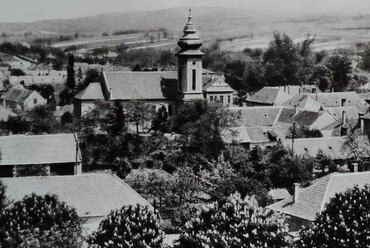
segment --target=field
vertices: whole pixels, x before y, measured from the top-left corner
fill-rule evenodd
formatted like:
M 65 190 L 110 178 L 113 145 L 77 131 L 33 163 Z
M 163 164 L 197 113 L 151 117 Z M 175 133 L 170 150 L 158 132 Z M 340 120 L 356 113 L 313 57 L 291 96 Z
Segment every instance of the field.
M 297 42 L 302 40 L 309 34 L 316 37 L 314 48 L 318 50 L 326 49 L 330 50 L 340 48 L 354 48 L 356 43 L 370 42 L 370 16 L 355 16 L 315 14 L 303 16 L 276 12 L 234 9 L 212 8 L 199 7 L 193 10 L 193 20 L 196 25 L 202 39 L 207 42 L 221 40 L 221 49 L 239 51 L 247 48 L 266 48 L 272 37 L 274 31 L 285 32 Z M 10 24 L 0 23 L 0 33 L 5 32 L 10 35 L 6 39 L 0 37 L 0 41 L 9 40 L 24 40 L 23 33 L 30 32 L 43 37 L 49 35 L 55 37 L 62 35 L 70 35 L 79 34 L 79 38 L 67 41 L 53 42 L 52 46 L 62 48 L 73 46 L 83 47 L 89 49 L 101 47 L 114 47 L 124 42 L 132 49 L 137 49 L 150 47 L 160 49 L 175 48 L 177 38 L 182 34 L 182 30 L 187 19 L 187 8 L 177 8 L 155 11 L 104 14 L 97 16 L 66 20 L 53 20 L 28 23 L 16 23 Z M 146 33 L 152 32 L 151 36 L 156 35 L 152 30 L 164 29 L 171 33 L 171 38 L 165 39 L 151 39 Z M 137 33 L 117 36 L 112 36 L 111 33 L 118 30 L 140 30 Z M 110 36 L 102 36 L 103 32 L 107 32 Z

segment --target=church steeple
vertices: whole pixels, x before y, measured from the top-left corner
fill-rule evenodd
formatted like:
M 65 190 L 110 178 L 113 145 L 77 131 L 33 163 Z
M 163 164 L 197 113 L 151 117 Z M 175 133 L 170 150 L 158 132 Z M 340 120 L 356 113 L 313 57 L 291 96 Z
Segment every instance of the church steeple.
M 189 11 L 188 21 L 185 26 L 183 32 L 183 36 L 179 39 L 178 44 L 182 50 L 194 50 L 194 52 L 200 55 L 204 55 L 198 49 L 202 46 L 202 42 L 197 34 L 197 31 L 195 26 L 192 21 L 191 10 L 190 8 Z M 181 51 L 178 53 L 181 54 Z
M 203 99 L 202 84 L 202 58 L 204 54 L 199 50 L 202 45 L 202 42 L 192 21 L 191 10 L 189 8 L 189 13 L 188 20 L 185 26 L 183 31 L 183 35 L 178 41 L 178 46 L 180 47 L 180 51 L 177 53 L 178 61 L 178 81 L 179 85 L 178 89 L 183 100 L 196 99 Z

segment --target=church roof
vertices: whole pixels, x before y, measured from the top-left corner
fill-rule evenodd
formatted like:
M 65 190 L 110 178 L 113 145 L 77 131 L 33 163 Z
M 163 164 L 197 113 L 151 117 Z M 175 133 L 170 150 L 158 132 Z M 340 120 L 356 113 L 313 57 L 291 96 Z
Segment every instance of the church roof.
M 103 72 L 107 90 L 112 92 L 110 99 L 121 100 L 173 100 L 176 98 L 177 90 L 177 79 L 178 75 L 177 71 L 146 72 Z
M 225 81 L 222 77 L 215 76 L 213 77 L 204 77 L 202 78 L 203 82 L 203 91 L 208 93 L 213 92 L 232 92 L 234 91 Z

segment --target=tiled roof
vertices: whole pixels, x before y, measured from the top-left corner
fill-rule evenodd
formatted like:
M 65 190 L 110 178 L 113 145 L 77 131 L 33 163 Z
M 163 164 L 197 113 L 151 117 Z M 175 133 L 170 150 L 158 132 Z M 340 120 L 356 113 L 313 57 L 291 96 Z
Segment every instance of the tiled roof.
M 299 111 L 295 117 L 294 116 L 294 121 L 295 121 L 300 124 L 305 126 L 309 126 L 313 124 L 318 118 L 318 117 L 322 114 L 318 112 L 306 111 Z
M 333 159 L 345 159 L 349 156 L 348 152 L 343 151 L 342 147 L 345 141 L 346 137 L 344 136 L 338 137 L 316 138 L 312 138 L 294 139 L 294 153 L 299 155 L 303 155 L 315 156 L 320 150 L 325 154 Z M 369 139 L 365 136 L 359 136 L 358 138 L 361 145 L 358 150 L 360 150 L 369 146 Z M 291 139 L 284 140 L 284 145 L 289 149 L 291 149 Z
M 326 93 L 310 94 L 307 94 L 316 100 L 316 101 L 320 103 L 326 107 L 341 107 L 342 105 L 342 99 L 345 99 L 343 106 L 347 107 L 348 106 L 356 106 L 362 110 L 364 110 L 369 107 L 368 106 L 357 94 L 356 92 L 334 92 L 330 93 Z
M 361 172 L 357 173 L 333 173 L 318 180 L 309 187 L 304 189 L 299 190 L 298 202 L 294 202 L 291 198 L 286 200 L 281 201 L 271 205 L 267 208 L 293 216 L 307 220 L 312 221 L 314 220 L 317 214 L 324 210 L 325 206 L 336 193 L 341 193 L 357 185 L 362 187 L 370 182 L 370 172 Z
M 222 77 L 218 77 L 217 76 L 213 77 L 203 77 L 203 91 L 206 92 L 230 92 L 230 93 L 234 91 L 224 80 Z
M 76 99 L 85 100 L 104 100 L 104 97 L 101 85 L 99 82 L 93 82 L 95 83 L 90 83 L 87 87 L 77 94 L 76 94 L 74 98 Z
M 104 76 L 107 90 L 112 89 L 112 99 L 125 100 L 153 100 L 158 99 L 162 100 L 167 99 L 175 99 L 177 92 L 177 79 L 178 75 L 177 71 L 173 71 L 169 72 L 104 72 Z
M 277 121 L 278 120 L 283 108 L 279 107 L 232 107 L 234 108 L 229 108 L 231 112 L 241 113 L 240 114 L 240 118 L 238 121 L 237 126 L 249 127 L 258 126 L 273 126 Z
M 35 91 L 33 91 L 26 89 L 14 88 L 14 87 L 8 91 L 4 96 L 4 99 L 8 101 L 20 103 L 22 103 Z
M 78 153 L 76 157 L 76 142 L 74 134 L 50 134 L 48 135 L 20 135 L 0 136 L 0 146 L 1 156 L 0 165 L 16 165 L 39 164 L 71 163 L 82 161 Z
M 222 137 L 225 143 L 231 143 L 234 141 L 240 143 L 247 143 L 256 144 L 273 142 L 272 136 L 277 136 L 276 138 L 279 140 L 284 140 L 287 135 L 289 131 L 289 126 L 285 125 L 278 125 L 280 126 L 263 127 L 265 126 L 255 127 L 239 127 L 231 128 L 232 132 L 227 131 L 222 134 Z
M 299 109 L 301 109 L 309 111 L 313 111 L 318 112 L 321 108 L 322 110 L 322 105 L 311 97 L 312 96 L 304 95 L 296 95 L 291 99 L 289 100 L 283 104 L 281 105 L 288 107 L 292 107 L 296 106 Z
M 275 188 L 277 189 L 272 189 L 268 192 L 268 196 L 270 196 L 273 200 L 277 200 L 290 199 L 291 197 L 290 193 L 285 189 L 283 188 Z
M 133 205 L 140 204 L 146 206 L 150 206 L 150 204 L 123 181 L 114 175 L 106 174 L 88 173 L 84 174 L 71 176 L 53 176 L 31 177 L 5 178 L 0 178 L 6 186 L 6 195 L 11 200 L 20 200 L 26 195 L 33 193 L 40 195 L 51 194 L 56 194 L 60 200 L 75 208 L 80 217 L 100 217 L 109 214 L 111 210 L 118 209 L 125 205 Z
M 247 99 L 247 101 L 261 103 L 274 105 L 279 92 L 279 87 L 265 87 L 260 90 Z
M 326 111 L 332 115 L 337 119 L 341 119 L 342 117 L 343 112 L 345 112 L 347 118 L 350 119 L 359 119 L 360 114 L 363 114 L 364 112 L 356 106 L 350 106 L 348 107 L 339 107 L 325 108 Z

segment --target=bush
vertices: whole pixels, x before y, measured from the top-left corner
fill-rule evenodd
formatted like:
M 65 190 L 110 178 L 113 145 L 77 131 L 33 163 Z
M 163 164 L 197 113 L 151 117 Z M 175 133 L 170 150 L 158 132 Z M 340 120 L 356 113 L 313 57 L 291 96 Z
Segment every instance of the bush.
M 214 203 L 208 206 L 208 210 L 202 210 L 198 216 L 190 221 L 186 224 L 184 233 L 180 237 L 177 247 L 181 248 L 194 247 L 192 248 L 211 247 L 284 247 L 288 245 L 290 241 L 287 230 L 287 225 L 283 224 L 284 220 L 281 215 L 275 214 L 270 211 L 258 206 L 256 199 L 252 197 L 241 198 L 239 194 L 234 194 L 229 197 L 225 204 Z
M 73 247 L 80 247 L 82 243 L 82 233 L 81 222 L 75 210 L 69 207 L 64 203 L 59 201 L 55 195 L 38 196 L 35 194 L 23 197 L 23 200 L 15 202 L 13 207 L 4 210 L 0 217 L 0 247 Z
M 138 205 L 136 207 L 132 206 L 125 206 L 120 210 L 112 211 L 101 223 L 98 230 L 92 234 L 89 240 L 89 244 L 96 244 L 100 247 L 108 247 L 141 248 L 147 247 L 156 248 L 162 246 L 163 239 L 163 235 L 158 223 L 156 213 L 148 209 L 149 208 Z
M 351 247 L 361 248 L 369 247 L 370 239 L 370 186 L 366 186 L 362 189 L 356 187 L 343 193 L 336 194 L 326 206 L 325 210 L 319 215 L 311 226 L 301 231 L 300 235 L 301 239 L 297 242 L 296 247 L 300 248 L 307 247 L 334 247 L 338 248 Z

